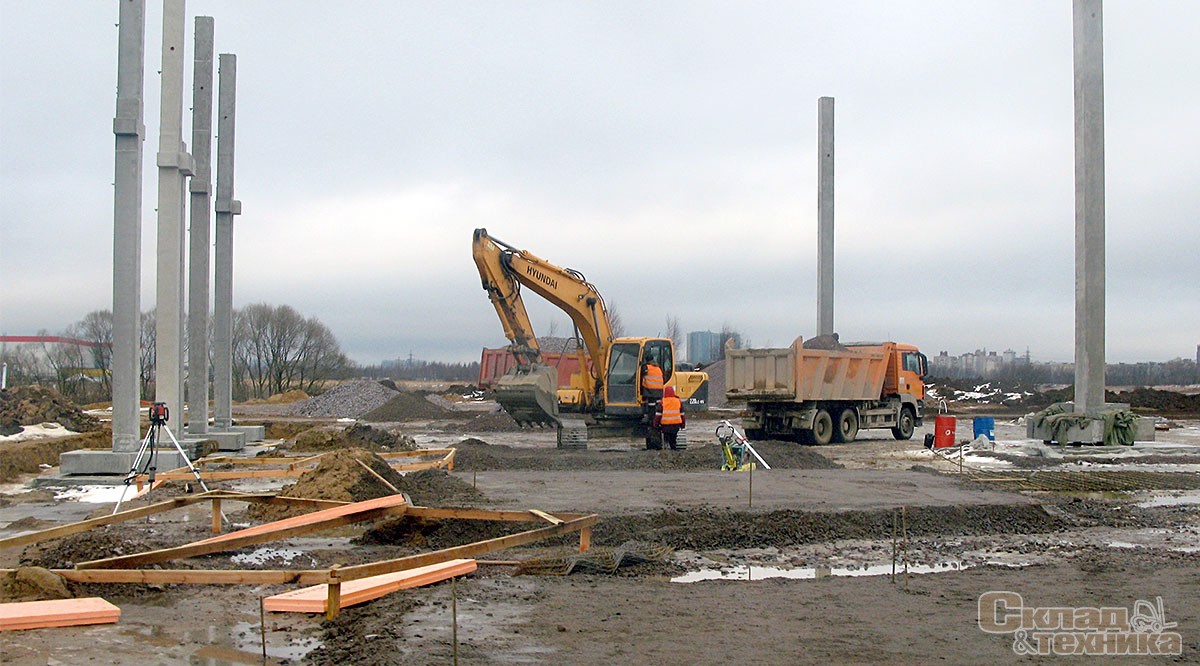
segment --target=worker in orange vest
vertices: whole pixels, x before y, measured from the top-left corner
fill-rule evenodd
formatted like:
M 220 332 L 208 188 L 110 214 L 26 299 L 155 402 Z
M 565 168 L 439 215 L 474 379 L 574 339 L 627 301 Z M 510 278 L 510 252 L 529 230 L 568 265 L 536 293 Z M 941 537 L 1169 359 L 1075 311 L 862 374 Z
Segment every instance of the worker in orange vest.
M 655 415 L 653 423 L 655 428 L 661 432 L 662 440 L 673 450 L 678 450 L 678 434 L 686 425 L 682 401 L 675 394 L 674 387 L 668 385 L 664 390 L 664 394 Z
M 647 355 L 644 360 L 641 384 L 642 394 L 645 403 L 649 405 L 663 397 L 664 379 L 663 371 L 653 358 Z

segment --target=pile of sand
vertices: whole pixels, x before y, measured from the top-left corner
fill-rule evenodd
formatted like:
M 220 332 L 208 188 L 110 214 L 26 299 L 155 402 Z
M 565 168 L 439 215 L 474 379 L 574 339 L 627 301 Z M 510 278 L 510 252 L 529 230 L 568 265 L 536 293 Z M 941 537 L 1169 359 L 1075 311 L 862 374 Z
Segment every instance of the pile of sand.
M 408 435 L 357 423 L 343 429 L 323 427 L 309 429 L 298 434 L 291 449 L 297 451 L 322 451 L 355 448 L 386 452 L 414 450 L 418 448 L 414 439 Z
M 278 494 L 282 496 L 353 502 L 365 501 L 395 494 L 377 475 L 402 491 L 403 478 L 376 454 L 361 448 L 350 448 L 336 451 L 323 457 L 316 468 L 303 474 L 296 482 L 281 489 Z M 262 521 L 272 521 L 309 512 L 309 508 L 280 505 L 251 505 L 249 510 L 252 517 Z
M 43 567 L 31 566 L 23 566 L 9 572 L 0 579 L 0 598 L 6 601 L 15 602 L 47 600 L 72 598 L 72 594 L 68 589 L 64 578 Z
M 92 416 L 83 413 L 81 409 L 54 389 L 35 385 L 13 386 L 0 392 L 0 435 L 6 436 L 21 432 L 21 426 L 45 423 L 59 423 L 71 431 L 83 433 L 100 429 L 100 422 Z

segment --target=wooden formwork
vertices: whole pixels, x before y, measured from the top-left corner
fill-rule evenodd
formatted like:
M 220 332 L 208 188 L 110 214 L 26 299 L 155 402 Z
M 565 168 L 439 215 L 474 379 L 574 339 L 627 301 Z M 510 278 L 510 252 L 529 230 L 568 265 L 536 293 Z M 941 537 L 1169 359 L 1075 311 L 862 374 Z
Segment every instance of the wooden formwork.
M 309 456 L 238 458 L 225 456 L 200 458 L 193 463 L 200 478 L 206 481 L 260 478 L 290 478 L 297 477 L 315 468 L 323 458 L 334 452 L 329 451 Z M 453 470 L 456 449 L 452 448 L 437 449 L 421 449 L 412 451 L 377 453 L 395 471 L 417 471 L 431 469 Z M 185 467 L 155 474 L 155 481 L 194 480 L 197 476 Z M 148 479 L 148 475 L 142 474 L 133 479 L 139 490 Z M 234 469 L 209 469 L 218 466 Z
M 340 607 L 340 586 L 345 582 L 493 552 L 578 531 L 580 553 L 590 547 L 591 528 L 599 518 L 596 514 L 550 513 L 534 509 L 525 511 L 421 507 L 408 504 L 401 495 L 354 503 L 225 491 L 213 491 L 178 497 L 150 505 L 43 530 L 0 539 L 0 549 L 23 546 L 206 502 L 211 503 L 212 529 L 218 536 L 174 547 L 79 563 L 74 568 L 52 570 L 70 581 L 88 583 L 201 584 L 270 584 L 329 585 L 328 617 L 335 617 Z M 335 565 L 327 569 L 283 570 L 209 570 L 156 568 L 165 562 L 265 543 L 387 516 L 402 516 L 438 520 L 476 520 L 537 523 L 542 526 L 514 534 L 409 556 L 346 567 Z M 221 507 L 223 501 L 309 506 L 317 510 L 291 518 L 228 533 L 222 533 Z M 14 571 L 0 569 L 0 575 Z

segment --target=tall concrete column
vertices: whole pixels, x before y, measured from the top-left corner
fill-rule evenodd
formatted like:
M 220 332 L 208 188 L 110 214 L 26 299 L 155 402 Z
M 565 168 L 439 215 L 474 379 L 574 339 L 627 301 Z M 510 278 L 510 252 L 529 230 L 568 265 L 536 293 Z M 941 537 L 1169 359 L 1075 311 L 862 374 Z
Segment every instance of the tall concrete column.
M 1073 9 L 1075 150 L 1075 227 L 1076 293 L 1075 326 L 1075 406 L 1077 411 L 1086 412 L 1099 409 L 1105 402 L 1105 186 L 1102 0 L 1074 0 Z
M 170 410 L 169 426 L 173 432 L 181 433 L 183 406 L 183 324 L 185 243 L 184 238 L 184 196 L 186 176 L 191 173 L 190 159 L 181 138 L 182 124 L 185 23 L 185 0 L 163 0 L 163 28 L 159 149 L 157 156 L 158 176 L 158 207 L 156 333 L 155 400 L 167 403 Z
M 188 372 L 187 376 L 188 434 L 203 435 L 208 432 L 209 316 L 210 292 L 209 288 L 210 260 L 211 149 L 212 131 L 214 27 L 213 18 L 201 16 L 195 18 L 195 37 L 192 125 L 192 142 L 194 173 L 189 182 L 190 197 L 188 335 Z
M 834 333 L 834 97 L 820 97 L 819 102 L 819 126 L 818 225 L 818 335 L 830 335 Z
M 216 217 L 214 284 L 214 318 L 213 341 L 214 393 L 214 427 L 219 430 L 232 427 L 232 370 L 233 234 L 233 216 L 241 212 L 241 203 L 234 199 L 234 156 L 236 77 L 236 54 L 219 54 L 218 128 L 217 147 Z
M 112 399 L 113 403 L 112 448 L 113 452 L 129 452 L 138 450 L 140 436 L 139 407 L 140 292 L 142 187 L 143 110 L 145 25 L 145 0 L 121 0 L 119 8 L 117 97 L 113 129 L 115 140 L 113 283 Z

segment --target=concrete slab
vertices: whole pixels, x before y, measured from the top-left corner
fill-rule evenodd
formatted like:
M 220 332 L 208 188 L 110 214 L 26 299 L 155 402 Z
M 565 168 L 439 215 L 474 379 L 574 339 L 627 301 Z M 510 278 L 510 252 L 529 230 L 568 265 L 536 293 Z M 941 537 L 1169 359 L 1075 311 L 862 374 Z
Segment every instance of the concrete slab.
M 62 475 L 115 475 L 124 476 L 129 473 L 137 452 L 121 452 L 90 450 L 77 450 L 60 454 L 60 470 Z M 156 468 L 161 471 L 187 466 L 185 460 L 172 446 L 172 450 L 158 450 L 157 455 Z
M 246 442 L 246 433 L 238 431 L 210 431 L 199 437 L 214 441 L 217 445 L 217 450 L 222 451 L 239 451 L 245 448 Z
M 244 434 L 244 442 L 257 442 L 264 441 L 265 437 L 265 426 L 261 425 L 234 425 L 226 430 L 234 432 L 240 432 Z

